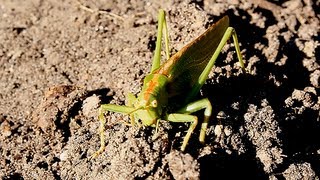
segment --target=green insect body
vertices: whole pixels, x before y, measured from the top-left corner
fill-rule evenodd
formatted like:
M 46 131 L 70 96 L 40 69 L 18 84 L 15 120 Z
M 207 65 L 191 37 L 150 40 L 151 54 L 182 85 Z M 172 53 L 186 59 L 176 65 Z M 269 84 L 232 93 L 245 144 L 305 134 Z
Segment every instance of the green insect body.
M 205 134 L 210 116 L 212 112 L 212 107 L 210 101 L 206 98 L 192 102 L 205 82 L 218 56 L 228 39 L 232 36 L 234 41 L 235 47 L 240 64 L 244 70 L 244 64 L 242 59 L 236 34 L 234 29 L 229 26 L 229 19 L 226 15 L 215 24 L 208 28 L 204 33 L 184 47 L 170 58 L 169 55 L 169 44 L 164 10 L 159 11 L 158 33 L 155 54 L 150 74 L 145 77 L 143 86 L 140 94 L 136 98 L 133 94 L 129 93 L 127 97 L 127 105 L 123 106 L 110 104 L 101 104 L 99 117 L 100 123 L 100 128 L 101 148 L 92 156 L 96 156 L 105 150 L 104 130 L 104 126 L 106 122 L 104 115 L 106 111 L 116 112 L 130 115 L 132 125 L 141 123 L 145 126 L 152 126 L 157 128 L 160 120 L 166 120 L 172 122 L 190 122 L 191 124 L 181 146 L 181 150 L 184 151 L 187 145 L 191 135 L 198 123 L 198 118 L 191 114 L 197 111 L 204 109 L 204 119 L 201 125 L 199 140 L 203 143 L 205 138 Z M 165 44 L 167 59 L 160 67 L 160 60 L 162 32 L 164 30 L 165 38 Z M 173 106 L 176 110 L 172 111 Z

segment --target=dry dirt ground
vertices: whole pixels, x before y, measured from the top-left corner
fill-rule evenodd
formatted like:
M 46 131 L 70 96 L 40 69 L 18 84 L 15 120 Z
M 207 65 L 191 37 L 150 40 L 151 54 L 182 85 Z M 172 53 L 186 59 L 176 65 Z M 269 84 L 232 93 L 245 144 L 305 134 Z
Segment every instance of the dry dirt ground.
M 319 115 L 320 103 L 320 50 L 319 22 L 320 0 L 303 0 L 275 1 L 258 0 L 254 1 L 231 0 L 227 2 L 210 0 L 182 2 L 164 1 L 125 1 L 113 2 L 105 0 L 94 1 L 18 0 L 0 0 L 0 178 L 5 179 L 182 179 L 238 178 L 271 179 L 319 179 L 320 171 L 320 119 Z M 201 96 L 209 98 L 213 105 L 213 113 L 207 133 L 206 144 L 198 143 L 199 127 L 195 130 L 185 152 L 180 152 L 179 147 L 189 124 L 161 122 L 159 132 L 153 140 L 154 128 L 150 127 L 141 128 L 128 126 L 120 122 L 126 121 L 129 117 L 113 113 L 107 113 L 106 140 L 106 151 L 96 158 L 89 158 L 99 147 L 97 109 L 101 103 L 125 104 L 125 96 L 129 91 L 138 95 L 144 77 L 149 72 L 155 44 L 158 8 L 166 9 L 172 54 L 198 36 L 211 24 L 215 22 L 224 15 L 229 15 L 231 24 L 237 31 L 248 73 L 243 73 L 239 68 L 234 51 L 233 45 L 227 45 L 217 61 L 216 65 L 201 92 Z

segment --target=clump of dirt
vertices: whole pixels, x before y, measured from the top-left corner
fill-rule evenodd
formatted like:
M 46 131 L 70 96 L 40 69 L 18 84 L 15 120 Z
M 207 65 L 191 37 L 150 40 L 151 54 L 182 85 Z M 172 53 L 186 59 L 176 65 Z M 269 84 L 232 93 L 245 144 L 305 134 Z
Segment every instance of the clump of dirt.
M 312 169 L 310 164 L 308 163 L 301 163 L 303 164 L 297 163 L 299 164 L 292 164 L 287 168 L 289 169 L 285 170 L 283 174 L 285 178 L 289 180 L 300 179 L 305 179 L 307 177 L 311 179 L 318 179 L 318 177 Z
M 245 127 L 247 131 L 249 139 L 255 147 L 256 152 L 256 156 L 261 162 L 264 166 L 264 171 L 270 173 L 277 168 L 277 165 L 282 163 L 283 161 L 282 143 L 280 141 L 279 137 L 278 137 L 281 132 L 279 125 L 275 117 L 272 107 L 267 105 L 267 102 L 262 102 L 261 107 L 263 108 L 259 109 L 254 105 L 249 106 L 248 113 L 246 113 L 244 117 L 245 121 Z
M 200 177 L 199 170 L 199 164 L 191 155 L 187 154 L 185 154 L 179 151 L 173 150 L 165 157 L 168 161 L 168 163 L 169 169 L 174 179 L 197 179 Z
M 75 107 L 79 102 L 83 101 L 84 97 L 86 97 L 86 93 L 85 89 L 75 87 L 66 85 L 64 86 L 60 86 L 52 87 L 45 93 L 43 102 L 36 109 L 33 113 L 32 116 L 33 123 L 40 127 L 43 132 L 55 132 L 58 128 L 62 128 L 70 123 L 65 121 L 71 119 L 67 116 L 72 116 L 72 112 Z
M 0 6 L 0 150 L 2 156 L 0 163 L 0 178 L 5 179 L 83 179 L 132 179 L 136 178 L 151 179 L 209 179 L 221 176 L 227 179 L 235 178 L 274 179 L 319 179 L 320 170 L 319 152 L 320 112 L 319 82 L 320 72 L 319 35 L 320 29 L 319 14 L 320 1 L 294 0 L 279 2 L 262 0 L 254 1 L 235 0 L 229 1 L 214 0 L 181 2 L 139 1 L 126 1 L 116 2 L 104 0 L 92 1 L 41 1 L 35 0 L 19 1 L 3 0 Z M 158 8 L 166 9 L 169 29 L 170 51 L 174 53 L 205 31 L 207 27 L 225 15 L 229 16 L 231 25 L 237 32 L 247 72 L 240 71 L 233 45 L 227 43 L 199 96 L 208 98 L 214 107 L 204 146 L 198 141 L 200 126 L 194 132 L 184 153 L 179 150 L 182 141 L 189 124 L 161 122 L 157 134 L 152 127 L 131 127 L 122 122 L 130 122 L 127 116 L 114 113 L 106 113 L 106 150 L 96 158 L 91 158 L 92 154 L 100 148 L 98 110 L 102 103 L 125 104 L 125 97 L 128 92 L 135 94 L 140 92 L 143 79 L 150 69 L 155 44 Z M 202 122 L 202 111 L 197 116 Z

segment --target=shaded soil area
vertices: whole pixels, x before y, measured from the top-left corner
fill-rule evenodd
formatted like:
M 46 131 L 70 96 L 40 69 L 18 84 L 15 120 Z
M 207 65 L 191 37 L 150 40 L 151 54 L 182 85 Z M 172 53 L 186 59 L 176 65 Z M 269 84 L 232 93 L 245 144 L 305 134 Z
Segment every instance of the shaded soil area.
M 220 0 L 189 1 L 185 2 L 149 1 L 127 1 L 117 2 L 104 0 L 92 1 L 84 1 L 0 0 L 0 178 L 5 179 L 107 179 L 210 179 L 217 177 L 230 178 L 279 179 L 319 179 L 320 171 L 320 93 L 319 89 L 320 83 L 320 35 L 320 1 L 303 0 L 273 1 L 260 0 L 254 1 L 231 0 L 227 2 Z M 99 104 L 108 103 L 124 105 L 127 93 L 139 94 L 143 79 L 150 69 L 155 46 L 157 23 L 157 15 L 160 8 L 166 10 L 170 39 L 170 49 L 173 54 L 206 30 L 205 29 L 225 15 L 229 16 L 231 26 L 236 29 L 248 72 L 244 73 L 240 70 L 233 44 L 226 45 L 200 94 L 212 101 L 213 111 L 204 146 L 198 140 L 200 126 L 193 133 L 185 152 L 179 150 L 189 124 L 161 122 L 158 132 L 154 137 L 155 129 L 151 127 L 130 127 L 122 122 L 130 120 L 127 116 L 115 113 L 106 113 L 106 151 L 96 158 L 90 160 L 90 156 L 100 147 L 98 112 Z M 200 111 L 199 120 L 203 119 Z

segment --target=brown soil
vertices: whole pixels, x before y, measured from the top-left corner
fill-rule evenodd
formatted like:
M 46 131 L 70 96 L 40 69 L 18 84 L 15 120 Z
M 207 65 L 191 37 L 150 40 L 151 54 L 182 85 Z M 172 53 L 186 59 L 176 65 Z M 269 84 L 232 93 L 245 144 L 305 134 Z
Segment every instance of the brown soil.
M 320 1 L 303 0 L 277 1 L 254 0 L 250 1 L 233 0 L 226 2 L 219 0 L 192 1 L 183 3 L 162 1 L 123 1 L 118 3 L 105 0 L 91 1 L 82 1 L 0 0 L 0 178 L 5 179 L 107 179 L 210 179 L 216 177 L 230 178 L 279 179 L 319 179 L 320 171 L 320 144 L 318 138 L 320 134 L 320 68 L 319 63 Z M 224 15 L 229 15 L 231 26 L 237 30 L 248 73 L 242 73 L 236 60 L 233 46 L 228 45 L 220 56 L 201 94 L 212 102 L 214 111 L 207 134 L 205 146 L 198 142 L 199 127 L 194 132 L 185 153 L 180 151 L 179 146 L 189 125 L 180 123 L 176 124 L 162 122 L 157 137 L 153 139 L 154 127 L 130 127 L 120 122 L 129 118 L 115 113 L 107 113 L 106 151 L 93 160 L 89 158 L 99 147 L 97 109 L 101 103 L 124 104 L 126 92 L 139 93 L 143 78 L 149 71 L 155 45 L 158 8 L 166 9 L 172 52 L 176 52 L 188 42 L 200 35 L 206 28 Z

